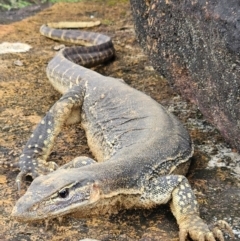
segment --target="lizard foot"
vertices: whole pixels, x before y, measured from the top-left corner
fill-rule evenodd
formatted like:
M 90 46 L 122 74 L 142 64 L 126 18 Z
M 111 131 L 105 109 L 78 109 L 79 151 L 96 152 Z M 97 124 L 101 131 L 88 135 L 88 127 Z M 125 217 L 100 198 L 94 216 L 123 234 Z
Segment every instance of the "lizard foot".
M 20 160 L 19 162 L 20 172 L 17 176 L 16 178 L 16 182 L 18 190 L 19 193 L 21 189 L 21 183 L 24 177 L 26 176 L 30 176 L 34 179 L 39 176 L 42 175 L 44 175 L 57 169 L 58 169 L 58 165 L 54 162 L 47 162 L 39 160 L 36 161 L 32 160 L 31 162 L 27 162 L 27 163 Z
M 181 221 L 179 235 L 180 241 L 185 241 L 188 235 L 195 241 L 214 241 L 218 240 L 220 241 L 224 241 L 224 238 L 222 230 L 227 231 L 231 237 L 234 237 L 233 231 L 228 223 L 222 220 L 217 221 L 213 226 L 214 227 L 209 227 L 200 217 L 196 216 L 188 216 L 187 219 L 182 222 Z

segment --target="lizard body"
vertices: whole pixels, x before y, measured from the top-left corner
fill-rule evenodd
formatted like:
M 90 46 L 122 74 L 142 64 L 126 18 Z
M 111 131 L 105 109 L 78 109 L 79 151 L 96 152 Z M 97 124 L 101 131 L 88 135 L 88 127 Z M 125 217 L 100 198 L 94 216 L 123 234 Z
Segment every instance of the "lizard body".
M 184 241 L 188 233 L 192 239 L 198 241 L 206 240 L 213 241 L 217 238 L 222 241 L 224 239 L 220 228 L 227 229 L 231 234 L 231 229 L 227 223 L 223 221 L 217 222 L 218 228 L 214 228 L 212 232 L 200 217 L 196 198 L 185 176 L 190 163 L 189 159 L 193 153 L 193 146 L 188 132 L 176 117 L 155 101 L 141 92 L 128 86 L 123 80 L 110 77 L 103 76 L 80 65 L 90 66 L 110 59 L 114 54 L 114 49 L 110 38 L 102 34 L 56 30 L 43 26 L 40 31 L 44 35 L 56 39 L 77 39 L 82 38 L 91 42 L 96 46 L 66 48 L 59 52 L 48 65 L 47 70 L 48 77 L 53 86 L 64 95 L 52 107 L 37 127 L 24 149 L 19 162 L 21 171 L 17 178 L 19 184 L 23 176 L 30 173 L 34 179 L 26 193 L 18 201 L 12 212 L 13 216 L 22 221 L 40 220 L 49 217 L 53 218 L 77 211 L 86 216 L 97 214 L 117 212 L 121 208 L 150 208 L 160 204 L 170 202 L 171 209 L 177 220 L 180 230 L 180 240 Z M 85 131 L 90 149 L 98 162 L 89 158 L 81 156 L 59 168 L 55 163 L 46 161 L 56 138 L 64 123 L 71 124 L 80 122 Z

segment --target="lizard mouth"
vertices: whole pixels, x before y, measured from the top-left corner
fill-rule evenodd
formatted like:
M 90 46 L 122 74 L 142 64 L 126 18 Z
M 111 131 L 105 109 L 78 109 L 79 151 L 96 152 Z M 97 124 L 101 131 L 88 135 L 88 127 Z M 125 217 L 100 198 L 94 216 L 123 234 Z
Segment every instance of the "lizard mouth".
M 32 207 L 28 208 L 25 206 L 26 202 L 20 198 L 17 202 L 12 211 L 11 216 L 15 219 L 19 221 L 27 222 L 34 221 L 42 220 L 47 218 L 48 219 L 54 219 L 52 218 L 60 217 L 66 214 L 71 213 L 75 209 L 81 210 L 81 207 L 84 207 L 87 203 L 88 205 L 88 201 L 83 201 L 79 206 L 79 203 L 71 204 L 71 209 L 66 203 L 65 207 L 61 206 L 57 207 L 53 204 L 42 207 L 41 203 L 34 204 Z

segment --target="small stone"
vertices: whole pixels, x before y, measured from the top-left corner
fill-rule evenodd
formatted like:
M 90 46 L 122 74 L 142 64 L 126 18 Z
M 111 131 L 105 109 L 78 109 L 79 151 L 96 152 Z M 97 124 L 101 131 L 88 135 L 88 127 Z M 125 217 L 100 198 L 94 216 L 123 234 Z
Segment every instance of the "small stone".
M 63 44 L 59 45 L 57 45 L 52 48 L 56 51 L 62 50 L 61 49 L 65 48 L 65 45 Z
M 145 66 L 145 68 L 144 69 L 148 71 L 154 71 L 154 70 L 153 66 Z
M 3 127 L 2 130 L 5 131 L 9 131 L 10 130 L 10 126 L 7 126 L 7 125 Z
M 30 45 L 22 43 L 17 42 L 15 43 L 4 42 L 0 44 L 0 54 L 10 53 L 25 52 L 29 51 L 32 47 Z
M 15 60 L 14 63 L 14 65 L 19 66 L 23 66 L 23 62 L 19 60 Z

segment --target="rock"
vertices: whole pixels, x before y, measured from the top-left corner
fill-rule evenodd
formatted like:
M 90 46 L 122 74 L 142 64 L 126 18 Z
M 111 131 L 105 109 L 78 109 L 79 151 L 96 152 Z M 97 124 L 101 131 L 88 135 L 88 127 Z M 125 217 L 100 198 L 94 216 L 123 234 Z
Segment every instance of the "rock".
M 23 66 L 23 62 L 19 60 L 15 60 L 14 63 L 14 65 L 19 66 Z
M 56 51 L 62 50 L 61 49 L 65 48 L 65 45 L 63 44 L 59 44 L 61 45 L 57 45 L 52 48 Z
M 0 44 L 0 54 L 13 53 L 25 52 L 29 51 L 32 47 L 29 45 L 24 43 L 16 42 L 14 43 L 4 42 Z
M 131 0 L 131 4 L 137 37 L 141 45 L 148 54 L 154 68 L 169 81 L 172 86 L 186 98 L 198 105 L 201 111 L 209 121 L 217 127 L 225 138 L 232 146 L 240 151 L 240 0 L 219 0 L 207 1 L 187 0 L 183 1 L 173 0 L 154 0 L 150 1 L 142 0 Z

